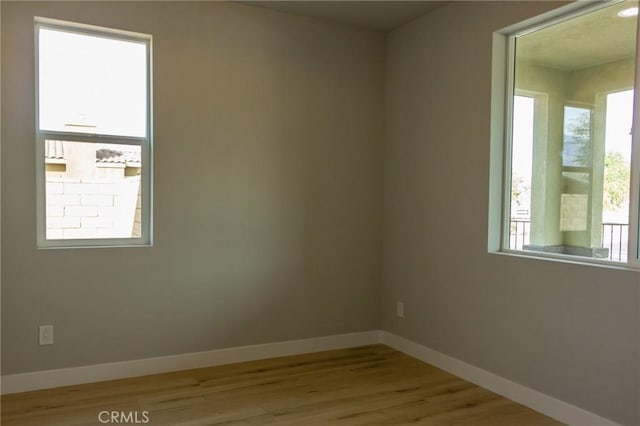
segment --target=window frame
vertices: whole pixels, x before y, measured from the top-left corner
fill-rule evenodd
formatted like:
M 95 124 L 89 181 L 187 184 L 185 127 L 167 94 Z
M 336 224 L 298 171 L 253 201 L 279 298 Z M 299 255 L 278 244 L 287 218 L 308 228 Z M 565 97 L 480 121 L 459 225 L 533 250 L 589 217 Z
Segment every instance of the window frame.
M 152 245 L 153 168 L 152 159 L 153 122 L 152 63 L 152 35 L 42 17 L 34 17 L 35 75 L 35 141 L 36 165 L 36 246 L 40 249 L 62 248 L 139 247 Z M 131 137 L 118 135 L 55 131 L 44 131 L 40 129 L 40 120 L 39 35 L 42 28 L 117 40 L 132 41 L 145 44 L 146 53 L 146 137 Z M 126 238 L 101 238 L 47 239 L 46 234 L 46 178 L 44 150 L 46 140 L 58 140 L 99 144 L 136 145 L 141 147 L 141 236 Z
M 515 42 L 517 38 L 525 35 L 619 3 L 624 0 L 613 1 L 595 4 L 576 2 L 495 32 L 493 38 L 492 75 L 490 176 L 488 239 L 488 253 L 502 254 L 564 262 L 609 267 L 617 269 L 640 270 L 640 237 L 639 233 L 640 211 L 640 46 L 638 35 L 640 31 L 640 17 L 636 17 L 637 22 L 636 48 L 634 78 L 634 93 L 630 184 L 629 215 L 628 257 L 626 262 L 564 254 L 519 250 L 509 248 L 510 240 L 512 149 L 514 96 L 518 94 L 515 88 Z

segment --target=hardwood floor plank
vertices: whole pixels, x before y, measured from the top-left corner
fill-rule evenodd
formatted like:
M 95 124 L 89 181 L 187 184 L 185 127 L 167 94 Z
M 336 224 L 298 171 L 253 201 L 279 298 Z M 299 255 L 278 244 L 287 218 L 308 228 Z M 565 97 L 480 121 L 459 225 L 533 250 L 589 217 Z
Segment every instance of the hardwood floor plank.
M 436 368 L 383 345 L 362 347 L 285 357 L 141 377 L 2 396 L 2 424 L 6 426 L 79 426 L 100 424 L 97 417 L 101 411 L 146 414 L 150 425 L 202 426 L 207 425 L 385 425 L 418 424 L 426 425 L 549 426 L 561 424 L 554 420 Z

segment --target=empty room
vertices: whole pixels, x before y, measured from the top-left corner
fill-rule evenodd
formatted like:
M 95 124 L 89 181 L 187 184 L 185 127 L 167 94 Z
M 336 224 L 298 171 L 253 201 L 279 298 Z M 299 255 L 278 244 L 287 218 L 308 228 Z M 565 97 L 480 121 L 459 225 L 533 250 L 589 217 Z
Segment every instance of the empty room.
M 1 1 L 1 40 L 1 424 L 6 426 L 132 424 L 169 425 L 640 425 L 640 115 L 637 1 Z

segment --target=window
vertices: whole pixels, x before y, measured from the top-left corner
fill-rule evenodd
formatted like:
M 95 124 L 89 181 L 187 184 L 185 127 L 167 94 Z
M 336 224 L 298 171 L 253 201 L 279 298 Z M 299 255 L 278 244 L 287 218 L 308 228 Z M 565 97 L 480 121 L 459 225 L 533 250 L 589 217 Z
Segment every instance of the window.
M 502 216 L 500 251 L 609 264 L 624 264 L 638 268 L 638 225 L 640 190 L 640 133 L 637 126 L 631 126 L 638 109 L 634 84 L 637 79 L 636 52 L 637 2 L 619 1 L 585 5 L 572 5 L 551 17 L 526 27 L 517 26 L 498 33 L 494 45 L 494 86 L 507 81 L 506 89 L 494 89 L 494 124 L 496 113 L 501 116 L 500 136 L 496 138 L 497 127 L 491 132 L 502 147 L 503 161 L 497 162 L 492 154 L 492 168 L 502 169 L 503 191 Z M 496 49 L 503 59 L 496 60 Z
M 150 36 L 78 24 L 37 18 L 35 23 L 36 35 L 36 114 L 38 247 L 147 245 L 151 243 L 151 86 L 150 53 L 151 41 Z

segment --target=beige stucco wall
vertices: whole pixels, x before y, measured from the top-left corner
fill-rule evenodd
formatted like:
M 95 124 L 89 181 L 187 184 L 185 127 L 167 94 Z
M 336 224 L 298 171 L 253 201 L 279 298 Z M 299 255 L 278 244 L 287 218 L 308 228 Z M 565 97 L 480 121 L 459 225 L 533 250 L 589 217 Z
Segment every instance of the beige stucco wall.
M 560 207 L 562 187 L 561 171 L 563 132 L 563 110 L 566 98 L 568 79 L 566 73 L 524 61 L 518 61 L 515 77 L 516 94 L 524 92 L 536 98 L 535 104 L 534 141 L 533 145 L 531 187 L 531 229 L 530 244 L 543 246 L 564 244 L 563 235 L 560 231 Z
M 625 90 L 633 87 L 634 65 L 633 57 L 609 63 L 574 71 L 547 67 L 525 60 L 518 60 L 515 75 L 516 93 L 536 97 L 536 120 L 534 127 L 533 167 L 531 189 L 532 202 L 531 209 L 531 244 L 539 246 L 568 245 L 587 247 L 600 247 L 601 237 L 605 144 L 605 111 L 606 95 L 611 92 Z M 592 147 L 593 163 L 588 201 L 591 213 L 586 232 L 562 232 L 564 228 L 560 222 L 561 216 L 566 216 L 570 209 L 562 207 L 563 192 L 562 165 L 563 125 L 563 110 L 565 105 L 579 105 L 593 110 L 593 124 Z M 584 215 L 578 210 L 574 219 L 580 221 Z M 564 217 L 565 223 L 573 219 Z

